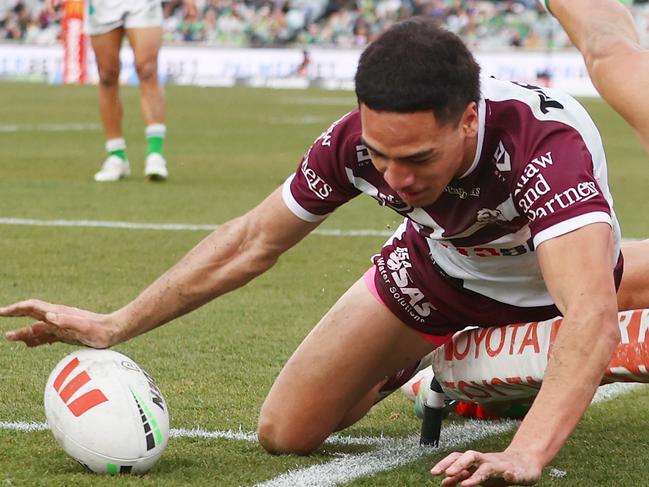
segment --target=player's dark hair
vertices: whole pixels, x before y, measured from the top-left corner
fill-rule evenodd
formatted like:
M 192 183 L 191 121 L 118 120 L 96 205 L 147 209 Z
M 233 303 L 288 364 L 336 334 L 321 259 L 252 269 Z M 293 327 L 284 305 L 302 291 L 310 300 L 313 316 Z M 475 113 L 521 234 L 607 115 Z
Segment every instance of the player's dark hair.
M 356 92 L 359 104 L 363 104 L 373 110 L 403 113 L 432 110 L 439 123 L 458 123 L 467 105 L 472 101 L 478 102 L 480 95 L 480 68 L 466 46 L 459 37 L 443 28 L 434 20 L 421 17 L 414 17 L 398 23 L 382 34 L 365 49 L 360 58 L 355 78 Z

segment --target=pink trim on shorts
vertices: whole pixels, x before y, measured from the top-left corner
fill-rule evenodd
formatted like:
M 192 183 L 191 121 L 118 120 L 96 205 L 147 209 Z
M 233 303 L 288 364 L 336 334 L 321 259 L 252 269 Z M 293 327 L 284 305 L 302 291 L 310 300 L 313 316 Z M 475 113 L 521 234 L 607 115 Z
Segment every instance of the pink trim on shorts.
M 363 276 L 364 282 L 370 292 L 376 299 L 382 305 L 389 309 L 379 294 L 375 283 L 376 267 L 372 265 Z M 450 333 L 444 336 L 430 335 L 415 329 L 425 340 L 437 347 L 442 346 L 450 340 L 454 333 Z

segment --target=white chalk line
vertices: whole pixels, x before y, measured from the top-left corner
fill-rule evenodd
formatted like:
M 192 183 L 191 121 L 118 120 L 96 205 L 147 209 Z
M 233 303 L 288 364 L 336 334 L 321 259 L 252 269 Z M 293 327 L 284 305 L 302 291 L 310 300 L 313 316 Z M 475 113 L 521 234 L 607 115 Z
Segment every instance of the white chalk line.
M 340 454 L 332 461 L 285 473 L 265 482 L 257 484 L 256 487 L 327 487 L 349 482 L 360 477 L 368 476 L 409 464 L 425 456 L 450 450 L 461 449 L 475 441 L 491 436 L 510 432 L 520 423 L 514 420 L 492 421 L 476 421 L 472 420 L 462 423 L 446 424 L 443 428 L 440 439 L 440 446 L 436 448 L 419 446 L 419 436 L 413 435 L 403 438 L 375 437 L 354 437 L 342 435 L 332 435 L 325 443 L 331 445 L 358 445 L 375 447 L 374 451 L 358 454 Z M 256 442 L 258 438 L 254 432 L 234 431 L 208 431 L 201 428 L 191 429 L 170 429 L 170 436 L 178 438 L 220 439 Z M 610 400 L 643 386 L 642 384 L 626 383 L 616 383 L 600 387 L 592 403 Z M 0 430 L 8 430 L 20 432 L 32 432 L 48 430 L 47 424 L 42 422 L 24 421 L 0 421 Z
M 73 132 L 96 131 L 100 130 L 101 126 L 97 123 L 46 123 L 44 124 L 0 124 L 0 133 L 31 132 Z
M 116 229 L 146 230 L 165 231 L 213 231 L 220 225 L 212 224 L 159 223 L 91 220 L 67 220 L 63 219 L 51 220 L 47 220 L 4 217 L 0 219 L 0 225 L 34 226 L 55 227 L 103 228 Z M 339 229 L 317 229 L 310 233 L 322 236 L 345 237 L 386 237 L 391 235 L 394 231 L 388 230 L 358 229 L 345 230 Z
M 520 421 L 507 420 L 503 421 L 469 421 L 459 424 L 448 424 L 443 427 L 438 448 L 420 447 L 418 434 L 398 439 L 386 439 L 386 443 L 374 451 L 361 454 L 345 454 L 330 462 L 288 472 L 266 482 L 260 483 L 254 487 L 329 487 L 350 482 L 358 478 L 373 475 L 411 463 L 425 456 L 445 451 L 461 449 L 473 442 L 491 436 L 509 432 L 518 425 Z M 642 386 L 641 384 L 617 383 L 600 387 L 592 403 L 609 400 Z
M 63 219 L 47 220 L 5 217 L 0 217 L 0 225 L 31 226 L 58 227 L 97 228 L 166 231 L 212 231 L 220 226 L 217 224 L 201 224 L 133 222 L 102 220 L 69 220 Z M 320 236 L 341 237 L 389 237 L 395 232 L 390 229 L 379 230 L 371 229 L 315 229 L 311 234 Z M 622 239 L 627 242 L 640 240 L 638 239 Z
M 221 439 L 253 442 L 257 442 L 257 434 L 253 432 L 246 432 L 242 430 L 236 431 L 229 430 L 221 431 L 210 431 L 200 428 L 193 428 L 189 429 L 181 428 L 172 428 L 168 433 L 171 438 Z M 355 437 L 338 434 L 334 434 L 325 442 L 330 445 L 381 446 L 391 440 L 384 437 Z M 23 421 L 0 421 L 0 430 L 6 430 L 29 433 L 50 430 L 46 422 Z

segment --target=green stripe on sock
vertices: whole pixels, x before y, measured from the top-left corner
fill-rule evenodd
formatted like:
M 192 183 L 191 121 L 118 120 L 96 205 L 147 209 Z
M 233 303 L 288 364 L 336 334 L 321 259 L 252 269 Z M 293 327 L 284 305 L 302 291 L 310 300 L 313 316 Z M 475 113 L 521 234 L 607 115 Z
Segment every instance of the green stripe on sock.
M 159 135 L 153 136 L 147 136 L 147 155 L 153 153 L 157 153 L 162 154 L 163 151 L 164 137 Z
M 112 156 L 116 156 L 125 161 L 126 160 L 126 156 L 125 149 L 119 149 L 112 151 L 108 151 L 108 154 Z

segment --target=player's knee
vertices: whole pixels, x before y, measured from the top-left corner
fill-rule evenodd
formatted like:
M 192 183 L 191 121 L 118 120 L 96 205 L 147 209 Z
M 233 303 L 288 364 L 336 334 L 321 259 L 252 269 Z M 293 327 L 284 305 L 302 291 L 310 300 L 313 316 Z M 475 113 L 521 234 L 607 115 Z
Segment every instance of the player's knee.
M 158 70 L 157 61 L 154 59 L 149 59 L 136 63 L 136 71 L 140 82 L 146 82 L 151 81 L 157 79 Z
M 102 86 L 107 87 L 113 87 L 117 85 L 119 81 L 120 72 L 119 68 L 113 67 L 99 67 L 99 82 Z
M 265 450 L 272 454 L 284 454 L 307 455 L 311 453 L 319 447 L 322 442 L 320 438 L 315 438 L 306 431 L 296 428 L 292 422 L 273 417 L 270 415 L 262 413 L 259 418 L 257 431 L 258 437 L 258 441 Z

